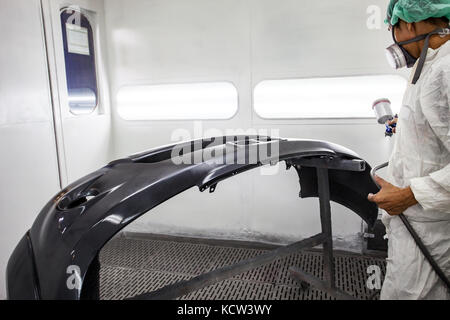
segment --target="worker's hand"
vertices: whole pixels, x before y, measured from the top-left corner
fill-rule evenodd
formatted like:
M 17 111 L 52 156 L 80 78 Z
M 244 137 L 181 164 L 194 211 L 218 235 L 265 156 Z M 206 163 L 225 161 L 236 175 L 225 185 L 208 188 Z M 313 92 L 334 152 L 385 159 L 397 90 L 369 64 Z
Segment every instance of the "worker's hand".
M 368 196 L 368 200 L 377 204 L 379 208 L 383 209 L 391 215 L 397 215 L 402 213 L 408 208 L 418 203 L 410 187 L 404 188 L 399 188 L 391 184 L 380 177 L 376 176 L 375 175 L 375 179 L 382 189 L 375 195 L 371 193 Z
M 387 124 L 390 126 L 394 125 L 392 124 L 397 124 L 398 118 L 399 117 L 394 117 L 393 119 L 388 121 Z M 396 127 L 393 127 L 392 130 L 395 135 L 396 132 Z

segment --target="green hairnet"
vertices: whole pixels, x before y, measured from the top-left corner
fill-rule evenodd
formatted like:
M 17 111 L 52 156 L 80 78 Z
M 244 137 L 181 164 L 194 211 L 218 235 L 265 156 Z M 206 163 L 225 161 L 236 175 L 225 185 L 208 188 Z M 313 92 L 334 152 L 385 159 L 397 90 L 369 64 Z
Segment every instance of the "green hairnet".
M 396 25 L 399 19 L 403 20 L 409 23 L 421 21 L 431 18 L 438 18 L 445 17 L 450 19 L 450 0 L 390 0 L 387 11 L 387 17 L 384 23 L 389 23 L 392 25 Z

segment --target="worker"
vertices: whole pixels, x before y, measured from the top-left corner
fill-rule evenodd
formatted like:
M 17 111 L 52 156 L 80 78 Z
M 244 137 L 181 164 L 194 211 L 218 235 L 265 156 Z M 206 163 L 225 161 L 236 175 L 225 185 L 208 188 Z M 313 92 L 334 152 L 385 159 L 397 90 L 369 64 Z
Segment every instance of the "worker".
M 384 210 L 382 220 L 386 227 L 388 242 L 387 270 L 381 292 L 381 299 L 450 299 L 450 294 L 444 283 L 436 274 L 397 215 L 403 212 L 435 260 L 448 278 L 450 274 L 450 75 L 450 0 L 391 0 L 388 6 L 386 22 L 393 37 L 394 44 L 387 49 L 388 58 L 395 67 L 407 66 L 412 68 L 411 76 L 405 93 L 397 122 L 394 148 L 389 161 L 386 179 L 375 177 L 382 189 L 376 194 L 369 194 L 367 198 Z

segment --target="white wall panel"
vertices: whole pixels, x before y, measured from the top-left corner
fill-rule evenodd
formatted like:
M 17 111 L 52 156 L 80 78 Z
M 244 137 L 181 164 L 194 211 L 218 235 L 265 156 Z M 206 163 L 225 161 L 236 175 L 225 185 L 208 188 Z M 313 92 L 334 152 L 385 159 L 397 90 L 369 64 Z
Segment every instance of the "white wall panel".
M 0 228 L 1 241 L 0 250 L 0 298 L 5 298 L 5 271 L 7 260 L 18 241 L 31 226 L 42 207 L 60 188 L 58 169 L 57 145 L 60 157 L 61 177 L 63 186 L 104 165 L 111 159 L 111 122 L 109 104 L 109 89 L 105 65 L 106 59 L 103 31 L 103 0 L 71 2 L 95 13 L 96 23 L 94 33 L 96 37 L 97 71 L 100 93 L 99 109 L 91 115 L 75 116 L 69 112 L 67 97 L 62 39 L 59 17 L 59 9 L 68 2 L 53 0 L 44 0 L 42 9 L 40 0 L 1 0 L 0 22 L 3 45 L 0 54 L 0 132 L 0 145 L 2 149 L 0 160 L 0 170 L 2 177 L 0 184 L 0 213 L 2 221 Z M 48 51 L 45 50 L 43 10 Z M 53 121 L 53 110 L 57 121 Z M 52 111 L 52 98 L 55 103 Z
M 2 0 L 0 4 L 0 36 L 2 40 L 2 48 L 0 56 L 0 184 L 0 299 L 6 298 L 5 277 L 6 265 L 10 255 L 21 238 L 30 227 L 40 210 L 59 189 L 58 171 L 47 66 L 41 20 L 41 9 L 38 0 Z
M 252 4 L 252 71 L 255 84 L 265 78 L 292 76 L 301 77 L 345 75 L 379 73 L 393 73 L 384 57 L 384 49 L 392 39 L 383 21 L 388 0 L 347 0 L 339 1 L 331 0 L 309 1 L 287 0 L 278 1 L 268 0 L 249 0 Z M 367 24 L 368 19 L 367 8 L 372 5 L 377 5 L 380 10 L 380 29 L 368 29 Z
M 200 78 L 214 78 L 218 80 L 225 76 L 234 78 L 240 74 L 247 71 L 245 67 L 248 63 L 249 35 L 248 28 L 249 21 L 248 17 L 247 2 L 240 0 L 218 1 L 199 0 L 183 1 L 177 0 L 165 1 L 143 0 L 123 1 L 113 0 L 105 2 L 105 10 L 107 17 L 108 40 L 111 57 L 110 61 L 115 73 L 114 81 L 116 86 L 139 82 L 172 82 L 176 79 L 188 81 Z

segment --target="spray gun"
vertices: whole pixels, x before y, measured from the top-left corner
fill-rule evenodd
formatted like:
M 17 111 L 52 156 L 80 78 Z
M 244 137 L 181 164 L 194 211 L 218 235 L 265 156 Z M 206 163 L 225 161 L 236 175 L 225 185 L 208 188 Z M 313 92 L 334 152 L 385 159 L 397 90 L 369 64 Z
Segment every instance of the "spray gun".
M 420 238 L 411 225 L 405 215 L 402 212 L 399 217 L 415 241 L 417 245 L 438 276 L 445 284 L 448 290 L 450 291 L 450 281 L 437 263 L 423 243 Z M 393 131 L 397 124 L 389 124 L 389 122 L 395 118 L 398 118 L 398 115 L 393 116 L 393 113 L 391 109 L 391 104 L 389 100 L 385 98 L 379 99 L 374 102 L 372 107 L 377 118 L 378 124 L 385 124 L 386 127 L 385 136 L 391 137 L 393 135 Z M 388 166 L 390 162 L 386 162 L 373 168 L 370 173 L 373 181 L 376 185 L 380 188 L 375 178 L 375 173 L 379 170 Z
M 389 124 L 391 123 L 388 123 L 399 116 L 396 113 L 394 116 L 391 107 L 391 103 L 389 99 L 384 98 L 380 99 L 379 99 L 374 102 L 372 107 L 377 118 L 378 123 L 381 124 L 385 124 L 386 128 L 385 135 L 391 137 L 393 134 L 396 127 L 396 123 Z

